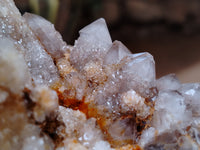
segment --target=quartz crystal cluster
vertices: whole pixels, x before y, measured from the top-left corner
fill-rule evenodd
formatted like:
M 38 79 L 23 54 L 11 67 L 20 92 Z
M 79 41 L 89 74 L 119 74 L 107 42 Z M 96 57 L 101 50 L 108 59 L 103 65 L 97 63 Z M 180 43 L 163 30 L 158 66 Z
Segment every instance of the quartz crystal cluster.
M 116 41 L 112 42 L 107 26 L 104 19 L 99 19 L 84 28 L 80 30 L 80 36 L 75 42 L 74 46 L 67 45 L 51 23 L 39 16 L 33 14 L 25 13 L 22 17 L 12 0 L 1 0 L 0 3 L 0 149 L 5 150 L 88 150 L 137 150 L 141 149 L 150 150 L 169 150 L 173 149 L 188 150 L 198 150 L 200 146 L 200 84 L 196 83 L 186 84 L 181 84 L 174 74 L 167 75 L 161 78 L 156 80 L 155 73 L 155 66 L 153 57 L 148 52 L 133 54 L 120 42 Z

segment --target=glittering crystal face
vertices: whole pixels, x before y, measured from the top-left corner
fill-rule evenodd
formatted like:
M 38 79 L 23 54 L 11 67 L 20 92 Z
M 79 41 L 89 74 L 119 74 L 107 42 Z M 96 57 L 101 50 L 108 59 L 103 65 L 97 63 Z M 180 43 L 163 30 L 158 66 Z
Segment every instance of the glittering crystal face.
M 155 74 L 155 64 L 152 55 L 146 52 L 136 54 L 132 54 L 121 42 L 117 41 L 112 42 L 105 20 L 101 18 L 80 30 L 80 36 L 75 42 L 74 46 L 67 45 L 51 23 L 39 16 L 32 14 L 26 13 L 22 17 L 12 0 L 1 0 L 0 3 L 0 141 L 1 149 L 11 150 L 16 149 L 30 150 L 34 149 L 45 150 L 103 150 L 124 150 L 153 149 L 157 150 L 164 149 L 199 149 L 200 145 L 200 84 L 196 83 L 192 84 L 181 84 L 174 74 L 167 75 L 157 80 Z

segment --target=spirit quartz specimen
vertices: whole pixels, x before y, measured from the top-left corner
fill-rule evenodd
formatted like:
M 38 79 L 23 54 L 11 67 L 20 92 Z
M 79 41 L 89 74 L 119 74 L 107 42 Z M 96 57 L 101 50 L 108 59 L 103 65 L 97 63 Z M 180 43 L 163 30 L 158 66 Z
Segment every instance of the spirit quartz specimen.
M 80 30 L 80 36 L 75 42 L 74 46 L 67 45 L 51 23 L 39 16 L 33 14 L 25 13 L 22 17 L 12 0 L 0 0 L 0 149 L 5 150 L 88 150 L 137 150 L 141 149 L 150 150 L 169 150 L 173 149 L 188 150 L 196 150 L 200 148 L 200 84 L 196 83 L 192 84 L 181 84 L 174 74 L 167 75 L 157 80 L 155 76 L 155 66 L 153 57 L 148 52 L 133 54 L 119 41 L 112 41 L 104 19 L 99 19 L 84 28 Z

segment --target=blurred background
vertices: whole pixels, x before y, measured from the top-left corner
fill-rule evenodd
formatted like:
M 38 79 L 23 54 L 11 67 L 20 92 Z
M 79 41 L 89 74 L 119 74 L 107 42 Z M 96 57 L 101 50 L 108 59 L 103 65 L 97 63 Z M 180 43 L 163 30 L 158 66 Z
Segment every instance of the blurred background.
M 112 39 L 121 41 L 134 53 L 148 51 L 153 55 L 156 63 L 157 78 L 170 73 L 176 73 L 179 79 L 183 82 L 200 82 L 200 0 L 14 0 L 21 13 L 30 12 L 40 15 L 52 22 L 57 30 L 62 34 L 63 38 L 67 43 L 72 45 L 74 44 L 74 40 L 78 38 L 78 31 L 85 26 L 95 20 L 101 17 L 106 19 Z

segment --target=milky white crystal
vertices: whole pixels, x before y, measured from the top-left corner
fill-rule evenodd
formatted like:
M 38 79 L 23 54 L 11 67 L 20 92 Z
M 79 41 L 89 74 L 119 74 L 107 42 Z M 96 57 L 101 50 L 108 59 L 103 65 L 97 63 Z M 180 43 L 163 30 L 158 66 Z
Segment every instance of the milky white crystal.
M 79 31 L 80 35 L 80 36 L 77 42 L 82 41 L 82 40 L 87 43 L 85 44 L 91 44 L 88 46 L 94 47 L 94 45 L 96 49 L 98 47 L 100 48 L 108 49 L 112 43 L 112 41 L 106 24 L 105 20 L 102 18 L 101 18 L 88 25 Z
M 175 74 L 170 74 L 165 76 L 164 76 L 157 80 L 156 83 L 158 90 L 177 90 L 181 87 L 181 83 L 180 82 L 177 78 Z
M 146 130 L 142 132 L 144 133 L 142 134 L 141 137 L 139 141 L 139 144 L 143 147 L 147 144 L 153 142 L 151 141 L 155 140 L 157 130 L 156 132 L 155 128 L 151 127 Z
M 6 99 L 8 96 L 9 95 L 6 91 L 0 90 L 0 103 L 4 103 L 2 102 L 6 101 Z
M 24 129 L 21 134 L 23 135 L 21 135 L 24 139 L 23 144 L 21 149 L 24 150 L 52 150 L 54 149 L 54 145 L 51 140 L 48 136 L 40 137 L 39 132 L 40 134 L 40 128 L 36 127 L 38 126 L 34 126 L 30 124 L 24 127 Z
M 71 61 L 74 66 L 79 69 L 82 69 L 84 65 L 90 61 L 98 61 L 102 60 L 108 50 L 111 46 L 112 45 L 112 41 L 105 21 L 102 17 L 101 19 L 99 19 L 87 26 L 80 30 L 80 36 L 76 42 L 75 43 L 74 48 L 71 53 L 70 58 Z
M 186 111 L 186 106 L 184 102 L 184 97 L 175 92 L 160 92 L 156 101 L 155 108 L 155 110 L 153 120 L 153 126 L 157 129 L 159 133 L 171 131 L 176 129 L 180 129 L 184 127 L 184 122 L 188 120 L 191 114 L 190 113 Z
M 155 66 L 153 56 L 146 52 L 145 53 L 133 54 L 128 57 L 126 61 L 125 59 L 125 64 L 122 68 L 122 73 L 126 75 L 130 78 L 131 78 L 137 82 L 140 82 L 146 84 L 154 83 L 155 79 Z
M 104 59 L 104 63 L 105 65 L 112 64 L 116 64 L 120 62 L 121 60 L 122 59 L 129 54 L 131 54 L 131 53 L 128 49 L 128 48 L 123 45 L 120 41 L 114 41 L 112 45 L 108 51 Z
M 26 85 L 30 84 L 30 74 L 28 73 L 28 69 L 25 62 L 22 54 L 17 51 L 15 45 L 14 46 L 14 41 L 8 38 L 0 38 L 0 80 L 0 86 L 2 86 L 6 87 L 15 93 L 20 93 L 20 92 Z
M 100 129 L 96 128 L 96 120 L 97 119 L 92 118 L 88 119 L 82 127 L 79 138 L 79 141 L 85 146 L 89 148 L 90 148 L 94 146 L 96 142 L 100 141 L 104 138 L 103 137 L 102 133 Z
M 98 142 L 97 142 L 93 148 L 93 150 L 103 150 L 101 149 L 108 150 L 115 150 L 111 148 L 109 143 L 108 143 L 104 141 L 100 141 Z

